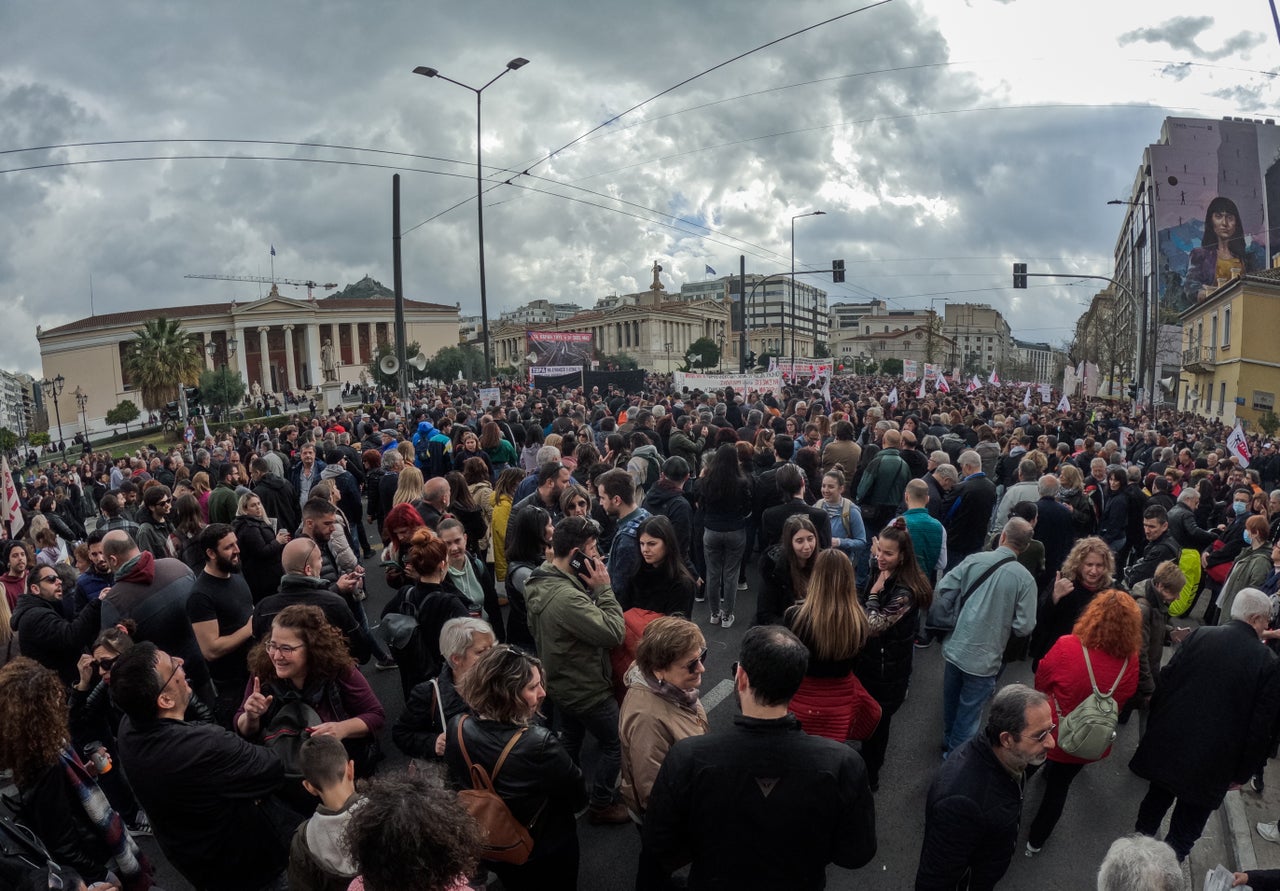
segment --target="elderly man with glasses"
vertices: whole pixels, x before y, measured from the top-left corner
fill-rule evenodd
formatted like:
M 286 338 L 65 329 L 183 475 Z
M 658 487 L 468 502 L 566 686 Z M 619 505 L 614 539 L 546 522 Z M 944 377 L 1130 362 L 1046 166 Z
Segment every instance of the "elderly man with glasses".
M 66 619 L 60 607 L 63 594 L 63 584 L 56 570 L 46 565 L 38 565 L 28 574 L 26 590 L 19 596 L 12 614 L 12 627 L 17 632 L 19 649 L 22 655 L 31 658 L 57 673 L 65 683 L 74 684 L 78 678 L 77 662 L 84 651 L 94 640 L 100 625 L 101 600 L 92 600 L 71 622 Z

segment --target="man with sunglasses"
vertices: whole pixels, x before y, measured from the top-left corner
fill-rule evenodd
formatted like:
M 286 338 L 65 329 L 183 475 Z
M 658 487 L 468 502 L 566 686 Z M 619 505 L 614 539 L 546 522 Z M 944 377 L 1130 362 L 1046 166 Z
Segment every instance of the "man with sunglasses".
M 38 564 L 28 575 L 26 590 L 19 597 L 12 614 L 12 627 L 17 633 L 20 653 L 56 672 L 65 683 L 74 684 L 78 678 L 77 664 L 80 656 L 96 637 L 100 625 L 101 600 L 92 600 L 73 620 L 68 621 L 61 610 L 63 583 L 53 567 Z
M 139 514 L 140 525 L 137 535 L 139 548 L 150 552 L 157 558 L 174 556 L 170 542 L 170 535 L 173 530 L 168 522 L 172 501 L 171 492 L 166 486 L 158 485 L 147 489 L 143 496 L 143 506 Z
M 1044 764 L 1048 750 L 1055 746 L 1053 712 L 1045 695 L 1020 683 L 1003 687 L 993 698 L 984 731 L 955 749 L 936 774 L 928 792 L 924 836 L 915 885 L 916 891 L 952 891 L 958 887 L 994 888 L 1007 870 L 1016 847 L 1027 768 Z

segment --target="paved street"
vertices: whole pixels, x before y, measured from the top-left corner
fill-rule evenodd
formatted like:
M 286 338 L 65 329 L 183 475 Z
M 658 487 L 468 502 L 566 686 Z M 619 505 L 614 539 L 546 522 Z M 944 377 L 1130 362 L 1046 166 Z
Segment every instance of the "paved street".
M 937 644 L 926 650 L 917 650 L 914 677 L 908 701 L 895 716 L 889 754 L 876 800 L 879 850 L 873 862 L 857 871 L 829 868 L 829 889 L 911 889 L 923 827 L 926 793 L 939 759 L 942 658 Z M 1074 783 L 1062 820 L 1042 853 L 1032 860 L 1022 855 L 1025 832 L 1043 791 L 1040 781 L 1033 778 L 1027 788 L 1019 850 L 1001 887 L 1016 889 L 1092 889 L 1097 867 L 1113 839 L 1131 832 L 1138 803 L 1146 786 L 1128 771 L 1126 764 L 1137 743 L 1137 719 L 1123 727 L 1111 758 L 1087 768 Z M 737 710 L 728 673 L 754 612 L 758 575 L 753 564 L 749 573 L 750 590 L 739 594 L 736 625 L 728 631 L 706 624 L 706 604 L 697 604 L 709 651 L 703 689 L 713 734 L 731 723 Z M 580 820 L 582 856 L 580 888 L 592 891 L 631 891 L 640 840 L 632 827 L 598 827 Z M 1215 814 L 1192 857 L 1192 872 L 1203 880 L 1204 871 L 1226 858 L 1219 820 Z M 366 673 L 387 711 L 389 727 L 403 708 L 396 673 L 375 671 L 368 665 Z M 391 594 L 372 559 L 368 586 L 370 615 L 375 618 Z M 187 887 L 164 862 L 153 840 L 144 840 L 144 847 L 160 866 L 159 876 L 164 889 Z M 1273 806 L 1264 809 L 1256 795 L 1251 798 L 1249 820 L 1280 817 L 1280 793 L 1269 792 Z M 379 771 L 402 770 L 407 760 L 394 748 L 387 732 L 383 737 L 387 756 Z M 1267 865 L 1280 865 L 1280 847 L 1260 840 L 1253 834 Z M 1013 666 L 1002 680 L 1031 683 L 1029 662 Z M 758 856 L 756 840 L 744 838 L 735 856 Z M 589 741 L 584 757 L 589 772 L 593 754 Z

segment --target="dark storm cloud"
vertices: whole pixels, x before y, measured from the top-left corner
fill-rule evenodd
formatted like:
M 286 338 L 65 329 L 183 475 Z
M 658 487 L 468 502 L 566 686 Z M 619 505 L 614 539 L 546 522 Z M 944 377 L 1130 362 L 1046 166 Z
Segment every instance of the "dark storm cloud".
M 1215 50 L 1208 50 L 1201 47 L 1197 39 L 1215 23 L 1211 16 L 1177 16 L 1155 27 L 1137 29 L 1120 35 L 1117 39 L 1121 46 L 1138 42 L 1153 43 L 1166 43 L 1173 49 L 1185 52 L 1195 58 L 1211 61 L 1220 60 L 1262 44 L 1266 39 L 1262 33 L 1242 31 L 1231 36 Z
M 832 300 L 861 298 L 866 288 L 923 306 L 933 292 L 979 289 L 969 297 L 1009 309 L 1015 329 L 1070 324 L 1079 309 L 1010 301 L 1006 259 L 1022 257 L 1094 257 L 1066 264 L 1066 272 L 1105 271 L 1119 222 L 1104 201 L 1127 193 L 1142 146 L 1156 139 L 1162 115 L 1104 110 L 969 112 L 1008 99 L 951 62 L 951 49 L 927 3 L 902 0 L 801 35 L 694 81 L 532 168 L 537 177 L 514 174 L 623 110 L 739 52 L 856 6 L 813 1 L 779 5 L 730 0 L 521 4 L 484 0 L 468 3 L 230 2 L 194 7 L 139 0 L 109 5 L 73 2 L 0 12 L 9 50 L 0 61 L 0 149 L 93 139 L 270 139 L 328 143 L 434 156 L 436 160 L 293 146 L 186 143 L 63 150 L 51 157 L 77 160 L 145 155 L 258 155 L 292 160 L 181 160 L 98 165 L 0 177 L 0 305 L 19 330 L 84 316 L 92 274 L 98 312 L 259 296 L 259 286 L 183 279 L 185 273 L 267 275 L 274 243 L 277 276 L 348 284 L 368 274 L 391 283 L 390 170 L 300 162 L 310 158 L 402 166 L 404 228 L 460 206 L 403 235 L 406 294 L 478 312 L 474 187 L 475 97 L 449 83 L 409 73 L 424 64 L 466 83 L 481 85 L 515 55 L 532 60 L 484 93 L 484 158 L 489 178 L 505 167 L 516 185 L 495 187 L 484 198 L 490 312 L 542 297 L 592 304 L 600 295 L 646 288 L 656 258 L 672 291 L 710 265 L 726 275 L 745 252 L 749 271 L 776 271 L 789 265 L 791 215 L 818 207 L 828 214 L 797 224 L 796 261 L 824 268 L 836 256 L 850 260 L 850 283 L 829 287 Z M 38 372 L 35 337 L 27 337 L 3 361 Z M 0 156 L 7 168 L 49 154 Z M 1186 32 L 1193 47 L 1204 29 Z

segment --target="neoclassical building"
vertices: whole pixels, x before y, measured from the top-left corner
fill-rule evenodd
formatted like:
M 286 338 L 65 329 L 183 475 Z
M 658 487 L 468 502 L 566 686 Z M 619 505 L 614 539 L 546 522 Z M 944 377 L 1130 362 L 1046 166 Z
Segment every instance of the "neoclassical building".
M 150 318 L 161 317 L 176 320 L 201 339 L 207 369 L 224 367 L 241 375 L 248 389 L 277 394 L 320 385 L 324 356 L 331 355 L 338 381 L 356 382 L 378 346 L 393 342 L 394 300 L 385 297 L 296 299 L 282 296 L 274 286 L 267 296 L 256 301 L 176 306 L 92 316 L 50 329 L 37 328 L 44 378 L 64 377 L 62 416 L 66 438 L 86 424 L 91 433 L 105 428 L 104 414 L 123 400 L 132 398 L 145 411 L 121 363 L 138 330 Z M 417 342 L 427 357 L 458 342 L 459 307 L 405 299 L 404 304 L 407 343 Z M 77 413 L 76 388 L 87 396 L 83 418 Z
M 623 353 L 635 359 L 641 368 L 666 372 L 669 363 L 675 367 L 696 340 L 707 337 L 720 344 L 726 369 L 737 366 L 737 341 L 730 336 L 731 315 L 730 304 L 722 299 L 678 300 L 667 293 L 659 278 L 662 267 L 654 263 L 652 285 L 648 291 L 605 298 L 597 303 L 597 307 L 556 322 L 536 325 L 503 323 L 491 331 L 495 366 L 525 367 L 528 351 L 525 334 L 530 331 L 591 333 L 596 357 Z

